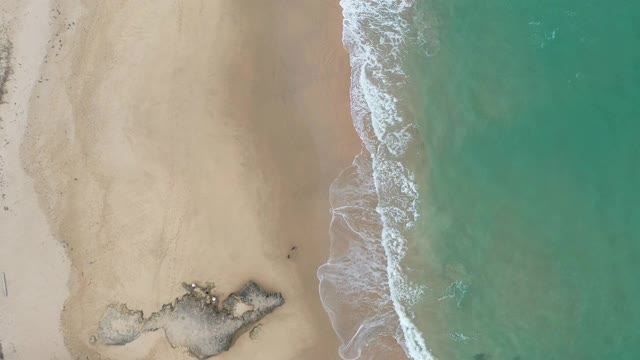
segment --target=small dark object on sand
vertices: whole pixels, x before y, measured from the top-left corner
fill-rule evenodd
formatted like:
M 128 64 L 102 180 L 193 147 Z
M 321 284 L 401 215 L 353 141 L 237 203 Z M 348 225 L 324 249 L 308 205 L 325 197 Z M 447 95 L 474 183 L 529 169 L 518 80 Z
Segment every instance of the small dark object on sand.
M 3 293 L 5 297 L 8 297 L 8 293 L 7 284 L 6 276 L 5 272 L 2 272 L 1 277 L 2 275 L 2 287 Z
M 293 245 L 289 251 L 289 254 L 287 256 L 288 259 L 290 259 L 292 255 L 291 252 L 297 250 L 297 246 L 294 245 L 294 247 Z
M 4 358 L 4 357 L 2 350 L 2 346 L 0 342 L 0 360 L 3 360 Z

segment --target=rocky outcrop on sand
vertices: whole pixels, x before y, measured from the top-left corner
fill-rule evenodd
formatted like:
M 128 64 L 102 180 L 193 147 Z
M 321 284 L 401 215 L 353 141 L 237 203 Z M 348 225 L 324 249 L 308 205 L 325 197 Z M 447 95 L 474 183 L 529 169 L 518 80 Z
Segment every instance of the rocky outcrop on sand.
M 182 284 L 188 292 L 172 303 L 163 305 L 161 309 L 145 319 L 142 311 L 131 310 L 124 304 L 113 304 L 108 306 L 100 321 L 97 334 L 89 340 L 93 343 L 108 345 L 123 345 L 135 340 L 144 332 L 164 329 L 166 337 L 172 346 L 186 347 L 192 355 L 200 359 L 205 359 L 228 350 L 237 336 L 245 331 L 262 318 L 284 303 L 282 295 L 278 293 L 268 293 L 251 280 L 239 291 L 232 294 L 220 304 L 213 291 L 213 285 L 200 286 L 196 284 Z

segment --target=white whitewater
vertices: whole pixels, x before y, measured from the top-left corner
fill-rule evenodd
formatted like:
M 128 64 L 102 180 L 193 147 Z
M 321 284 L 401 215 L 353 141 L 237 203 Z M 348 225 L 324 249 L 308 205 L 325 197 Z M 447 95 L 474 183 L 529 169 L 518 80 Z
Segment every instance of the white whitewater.
M 406 84 L 406 78 L 402 66 L 410 43 L 424 37 L 411 26 L 410 12 L 413 1 L 389 0 L 341 0 L 344 15 L 343 42 L 349 51 L 351 67 L 351 106 L 354 125 L 364 145 L 362 153 L 356 157 L 352 166 L 344 170 L 332 184 L 330 194 L 332 217 L 330 231 L 331 247 L 329 260 L 319 268 L 320 294 L 323 304 L 342 343 L 338 352 L 343 359 L 389 359 L 404 355 L 414 360 L 433 359 L 420 332 L 412 322 L 411 307 L 422 294 L 422 289 L 411 284 L 405 276 L 401 263 L 406 254 L 407 242 L 404 234 L 413 227 L 418 216 L 417 209 L 418 194 L 413 171 L 406 164 L 407 152 L 417 146 L 413 142 L 415 126 L 411 118 L 402 112 L 403 101 L 398 95 Z

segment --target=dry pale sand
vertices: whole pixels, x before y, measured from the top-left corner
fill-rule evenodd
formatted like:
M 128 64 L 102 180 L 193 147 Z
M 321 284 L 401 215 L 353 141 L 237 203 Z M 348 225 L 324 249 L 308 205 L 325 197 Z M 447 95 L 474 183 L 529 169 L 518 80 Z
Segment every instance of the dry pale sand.
M 4 0 L 0 3 L 0 48 L 11 46 L 10 65 L 12 69 L 0 107 L 0 271 L 6 273 L 8 297 L 0 289 L 0 348 L 5 360 L 22 359 L 69 359 L 70 355 L 65 348 L 60 325 L 60 316 L 64 302 L 69 293 L 67 286 L 70 264 L 61 245 L 51 234 L 44 213 L 40 209 L 31 178 L 26 175 L 20 160 L 20 143 L 26 128 L 31 91 L 39 79 L 39 69 L 46 53 L 49 36 L 49 9 L 44 1 Z
M 28 57 L 29 74 L 15 75 L 14 83 L 23 82 L 24 115 L 5 134 L 13 143 L 3 149 L 3 171 L 10 175 L 8 201 L 12 209 L 0 219 L 2 265 L 10 281 L 10 297 L 0 299 L 0 339 L 7 359 L 189 359 L 185 349 L 172 349 L 161 332 L 148 333 L 126 346 L 91 345 L 89 341 L 106 306 L 117 301 L 149 314 L 182 294 L 181 281 L 215 281 L 220 296 L 226 296 L 251 278 L 270 291 L 281 291 L 287 303 L 265 318 L 255 340 L 244 334 L 231 349 L 216 359 L 337 359 L 337 341 L 318 297 L 316 270 L 328 255 L 328 185 L 341 168 L 348 165 L 360 146 L 349 119 L 347 55 L 341 44 L 341 16 L 337 1 L 301 0 L 165 1 L 51 1 L 51 9 L 43 9 L 46 1 L 33 1 L 44 20 L 15 10 L 16 21 L 38 23 L 37 27 L 17 29 L 12 42 L 39 56 Z M 291 260 L 286 257 L 292 245 L 299 246 Z M 59 314 L 66 297 L 61 317 L 62 336 L 57 330 Z M 4 104 L 2 115 L 15 111 Z M 63 243 L 70 265 L 56 238 Z M 33 180 L 21 173 L 21 164 Z M 14 348 L 7 352 L 6 339 Z M 24 131 L 21 149 L 17 146 Z

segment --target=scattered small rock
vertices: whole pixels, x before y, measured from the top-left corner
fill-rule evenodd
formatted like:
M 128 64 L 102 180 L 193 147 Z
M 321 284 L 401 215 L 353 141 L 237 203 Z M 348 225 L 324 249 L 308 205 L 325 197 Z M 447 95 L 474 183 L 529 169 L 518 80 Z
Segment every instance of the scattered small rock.
M 8 206 L 4 206 L 4 210 L 7 211 L 9 210 L 9 207 Z
M 89 340 L 89 341 L 91 344 L 95 344 L 97 340 L 98 339 L 94 336 L 91 336 Z
M 254 340 L 257 338 L 261 331 L 262 324 L 260 323 L 259 323 L 250 330 L 249 335 L 250 339 Z

